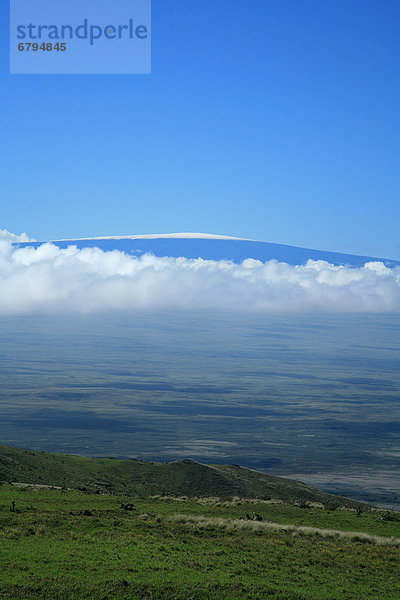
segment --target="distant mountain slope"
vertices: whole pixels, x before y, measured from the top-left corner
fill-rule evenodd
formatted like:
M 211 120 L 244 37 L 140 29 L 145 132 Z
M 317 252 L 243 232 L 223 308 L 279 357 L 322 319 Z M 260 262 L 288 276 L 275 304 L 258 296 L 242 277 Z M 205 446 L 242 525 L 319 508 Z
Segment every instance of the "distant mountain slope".
M 264 262 L 273 259 L 293 265 L 303 264 L 309 259 L 326 261 L 332 264 L 359 267 L 370 261 L 380 260 L 387 266 L 400 265 L 400 261 L 317 250 L 279 244 L 204 234 L 186 233 L 182 234 L 152 234 L 145 236 L 129 236 L 79 239 L 52 241 L 61 249 L 75 244 L 78 248 L 97 247 L 105 251 L 118 250 L 138 256 L 144 253 L 151 253 L 157 256 L 185 257 L 191 259 L 202 258 L 208 260 L 229 260 L 239 263 L 248 258 L 257 259 Z M 19 247 L 30 246 L 37 247 L 45 242 L 26 242 L 17 244 Z
M 61 486 L 92 491 L 111 492 L 146 496 L 158 494 L 164 495 L 173 494 L 178 496 L 217 497 L 226 498 L 236 496 L 246 498 L 269 497 L 285 501 L 304 500 L 347 506 L 359 506 L 358 502 L 326 493 L 294 480 L 269 475 L 233 465 L 203 465 L 190 460 L 182 460 L 166 464 L 129 459 L 99 459 L 32 451 L 0 445 L 0 482 L 3 481 Z

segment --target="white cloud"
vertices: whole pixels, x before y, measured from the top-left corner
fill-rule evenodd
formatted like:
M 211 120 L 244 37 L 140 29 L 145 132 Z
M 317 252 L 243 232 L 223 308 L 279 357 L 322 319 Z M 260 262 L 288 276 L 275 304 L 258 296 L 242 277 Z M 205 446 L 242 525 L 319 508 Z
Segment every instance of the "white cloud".
M 0 240 L 5 240 L 11 242 L 30 242 L 37 241 L 33 239 L 28 237 L 26 233 L 23 233 L 19 235 L 18 234 L 14 234 L 4 229 L 4 230 L 0 229 Z
M 359 312 L 400 311 L 400 267 L 391 269 L 379 262 L 370 262 L 359 268 L 335 266 L 323 261 L 309 261 L 304 266 L 293 266 L 275 261 L 262 262 L 248 258 L 240 265 L 227 261 L 213 261 L 163 257 L 159 258 L 149 254 L 136 258 L 118 251 L 106 252 L 96 248 L 77 249 L 73 246 L 63 250 L 52 244 L 44 244 L 36 249 L 29 247 L 17 249 L 5 241 L 0 241 L 0 314 L 20 314 L 73 311 L 88 312 L 94 311 L 187 309 L 236 311 L 240 312 L 299 311 Z

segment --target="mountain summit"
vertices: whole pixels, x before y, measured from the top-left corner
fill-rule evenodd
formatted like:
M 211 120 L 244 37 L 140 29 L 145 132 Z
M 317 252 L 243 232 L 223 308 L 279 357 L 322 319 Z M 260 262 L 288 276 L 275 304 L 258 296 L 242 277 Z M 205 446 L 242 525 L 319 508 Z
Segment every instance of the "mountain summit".
M 275 260 L 293 265 L 305 264 L 308 260 L 325 261 L 334 265 L 344 265 L 352 267 L 362 267 L 365 263 L 380 261 L 388 267 L 399 266 L 400 262 L 394 260 L 304 248 L 286 245 L 213 234 L 188 232 L 184 233 L 153 234 L 97 237 L 55 240 L 50 242 L 61 248 L 66 248 L 73 245 L 80 249 L 88 247 L 97 247 L 105 251 L 118 250 L 134 256 L 140 256 L 147 253 L 157 256 L 184 257 L 188 259 L 221 260 L 227 260 L 237 263 L 249 258 L 262 261 Z M 30 246 L 37 247 L 45 242 L 19 242 L 18 247 Z

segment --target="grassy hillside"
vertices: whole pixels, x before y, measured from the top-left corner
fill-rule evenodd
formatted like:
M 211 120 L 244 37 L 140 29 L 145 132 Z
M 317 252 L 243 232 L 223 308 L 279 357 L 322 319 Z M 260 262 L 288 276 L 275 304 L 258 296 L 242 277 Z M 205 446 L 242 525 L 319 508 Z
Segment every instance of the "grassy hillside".
M 107 600 L 259 600 L 270 597 L 277 600 L 397 600 L 400 596 L 398 577 L 400 565 L 400 515 L 369 507 L 341 497 L 335 497 L 297 482 L 230 465 L 204 465 L 187 460 L 164 464 L 134 460 L 90 459 L 77 456 L 51 454 L 0 446 L 0 597 L 9 600 Z
M 367 509 L 361 513 L 353 509 L 328 510 L 315 503 L 294 504 L 268 500 L 219 500 L 215 498 L 142 498 L 27 486 L 17 486 L 5 483 L 0 486 L 0 597 L 9 600 L 45 599 L 52 600 L 222 600 L 262 599 L 289 600 L 398 600 L 400 593 L 398 575 L 400 567 L 400 522 L 376 509 Z
M 309 501 L 327 503 L 337 506 L 358 506 L 357 502 L 328 494 L 299 482 L 266 474 L 232 465 L 204 465 L 188 460 L 183 460 L 170 463 L 154 463 L 138 460 L 97 459 L 30 451 L 6 446 L 0 446 L 0 481 L 31 483 L 65 487 L 94 492 L 109 492 L 136 495 L 147 497 L 155 494 L 168 495 L 229 498 L 235 496 L 243 498 L 269 498 L 287 501 Z

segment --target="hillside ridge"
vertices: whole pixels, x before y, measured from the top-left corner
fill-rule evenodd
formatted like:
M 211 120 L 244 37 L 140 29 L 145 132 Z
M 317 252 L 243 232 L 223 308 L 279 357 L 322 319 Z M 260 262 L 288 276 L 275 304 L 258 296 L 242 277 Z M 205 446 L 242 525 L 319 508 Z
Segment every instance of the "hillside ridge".
M 127 494 L 148 497 L 154 494 L 192 497 L 249 498 L 272 499 L 287 501 L 303 501 L 320 502 L 337 506 L 357 507 L 363 503 L 340 496 L 332 495 L 297 481 L 264 473 L 236 465 L 207 465 L 187 459 L 178 460 L 168 463 L 149 462 L 140 459 L 90 458 L 75 455 L 48 453 L 0 445 L 0 482 L 24 483 L 56 486 L 81 490 L 97 493 L 108 493 Z

